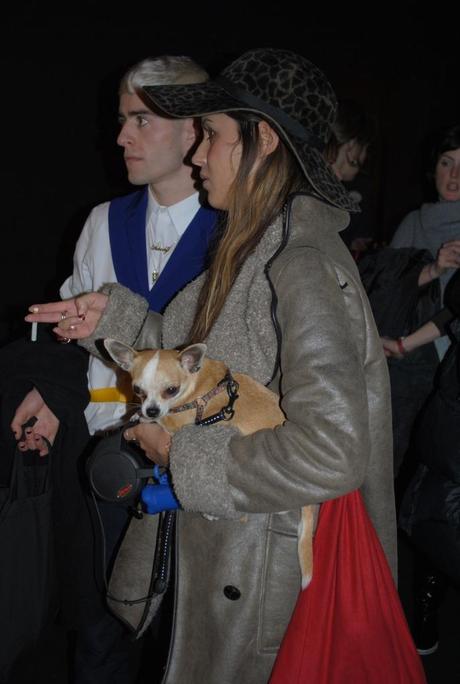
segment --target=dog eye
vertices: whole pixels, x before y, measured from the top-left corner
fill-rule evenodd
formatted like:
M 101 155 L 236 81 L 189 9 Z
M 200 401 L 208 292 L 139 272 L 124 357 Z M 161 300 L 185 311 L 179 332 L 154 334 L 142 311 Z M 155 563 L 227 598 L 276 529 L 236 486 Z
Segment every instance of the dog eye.
M 138 385 L 134 384 L 133 386 L 133 390 L 134 394 L 140 397 L 145 396 L 145 394 L 144 392 Z
M 169 386 L 171 387 L 167 387 L 165 391 L 165 394 L 170 397 L 174 396 L 178 393 L 179 389 L 179 387 L 175 386 Z

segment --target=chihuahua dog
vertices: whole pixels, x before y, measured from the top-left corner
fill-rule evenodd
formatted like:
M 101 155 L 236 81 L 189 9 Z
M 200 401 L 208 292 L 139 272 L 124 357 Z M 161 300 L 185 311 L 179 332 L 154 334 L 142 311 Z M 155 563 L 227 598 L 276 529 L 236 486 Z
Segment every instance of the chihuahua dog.
M 137 351 L 125 344 L 107 337 L 103 343 L 108 353 L 118 366 L 130 374 L 133 390 L 140 400 L 140 420 L 144 422 L 157 422 L 172 435 L 186 424 L 194 423 L 203 425 L 212 424 L 221 420 L 230 420 L 243 436 L 265 428 L 273 428 L 282 424 L 285 419 L 279 405 L 279 397 L 264 386 L 245 374 L 235 373 L 233 377 L 223 362 L 206 357 L 206 344 L 192 344 L 181 351 L 170 349 L 156 349 Z M 313 508 L 305 505 L 302 509 L 298 539 L 298 549 L 303 589 L 311 581 L 312 567 Z

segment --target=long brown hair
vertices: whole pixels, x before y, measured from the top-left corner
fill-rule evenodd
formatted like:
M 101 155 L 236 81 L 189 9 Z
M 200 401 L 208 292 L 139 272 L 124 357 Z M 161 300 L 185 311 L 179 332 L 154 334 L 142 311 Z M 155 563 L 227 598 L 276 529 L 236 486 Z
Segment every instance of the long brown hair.
M 274 151 L 267 156 L 251 176 L 251 172 L 257 157 L 259 142 L 259 123 L 261 119 L 254 115 L 242 112 L 227 113 L 238 122 L 240 130 L 238 143 L 242 143 L 242 155 L 239 169 L 230 189 L 229 193 L 226 225 L 213 257 L 198 299 L 197 312 L 190 334 L 190 342 L 199 342 L 206 339 L 224 304 L 227 296 L 246 258 L 252 253 L 266 229 L 281 211 L 288 195 L 304 186 L 306 182 L 297 161 L 281 140 Z

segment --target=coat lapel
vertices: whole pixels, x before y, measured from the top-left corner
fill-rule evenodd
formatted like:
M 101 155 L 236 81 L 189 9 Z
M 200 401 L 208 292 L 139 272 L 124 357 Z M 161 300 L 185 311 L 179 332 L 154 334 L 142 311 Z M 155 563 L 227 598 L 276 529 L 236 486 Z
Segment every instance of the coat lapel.
M 201 207 L 196 214 L 183 234 L 156 283 L 150 292 L 148 297 L 150 308 L 156 311 L 162 311 L 177 292 L 183 288 L 186 284 L 198 276 L 206 268 L 206 259 L 216 224 L 216 212 L 211 209 Z
M 148 187 L 124 197 L 117 198 L 111 201 L 109 209 L 109 233 L 112 258 L 118 282 L 148 299 L 149 289 L 145 235 L 145 229 L 148 194 Z

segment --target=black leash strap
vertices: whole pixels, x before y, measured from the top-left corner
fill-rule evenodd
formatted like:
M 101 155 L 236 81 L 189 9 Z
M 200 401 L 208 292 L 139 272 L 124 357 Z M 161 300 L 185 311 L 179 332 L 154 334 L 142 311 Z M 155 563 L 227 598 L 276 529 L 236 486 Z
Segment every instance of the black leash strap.
M 228 421 L 232 419 L 234 415 L 234 404 L 238 397 L 239 384 L 234 380 L 229 370 L 220 384 L 226 383 L 226 387 L 229 398 L 227 405 L 223 407 L 220 411 L 206 418 L 196 420 L 195 424 L 199 426 L 205 426 L 212 425 L 221 421 Z

